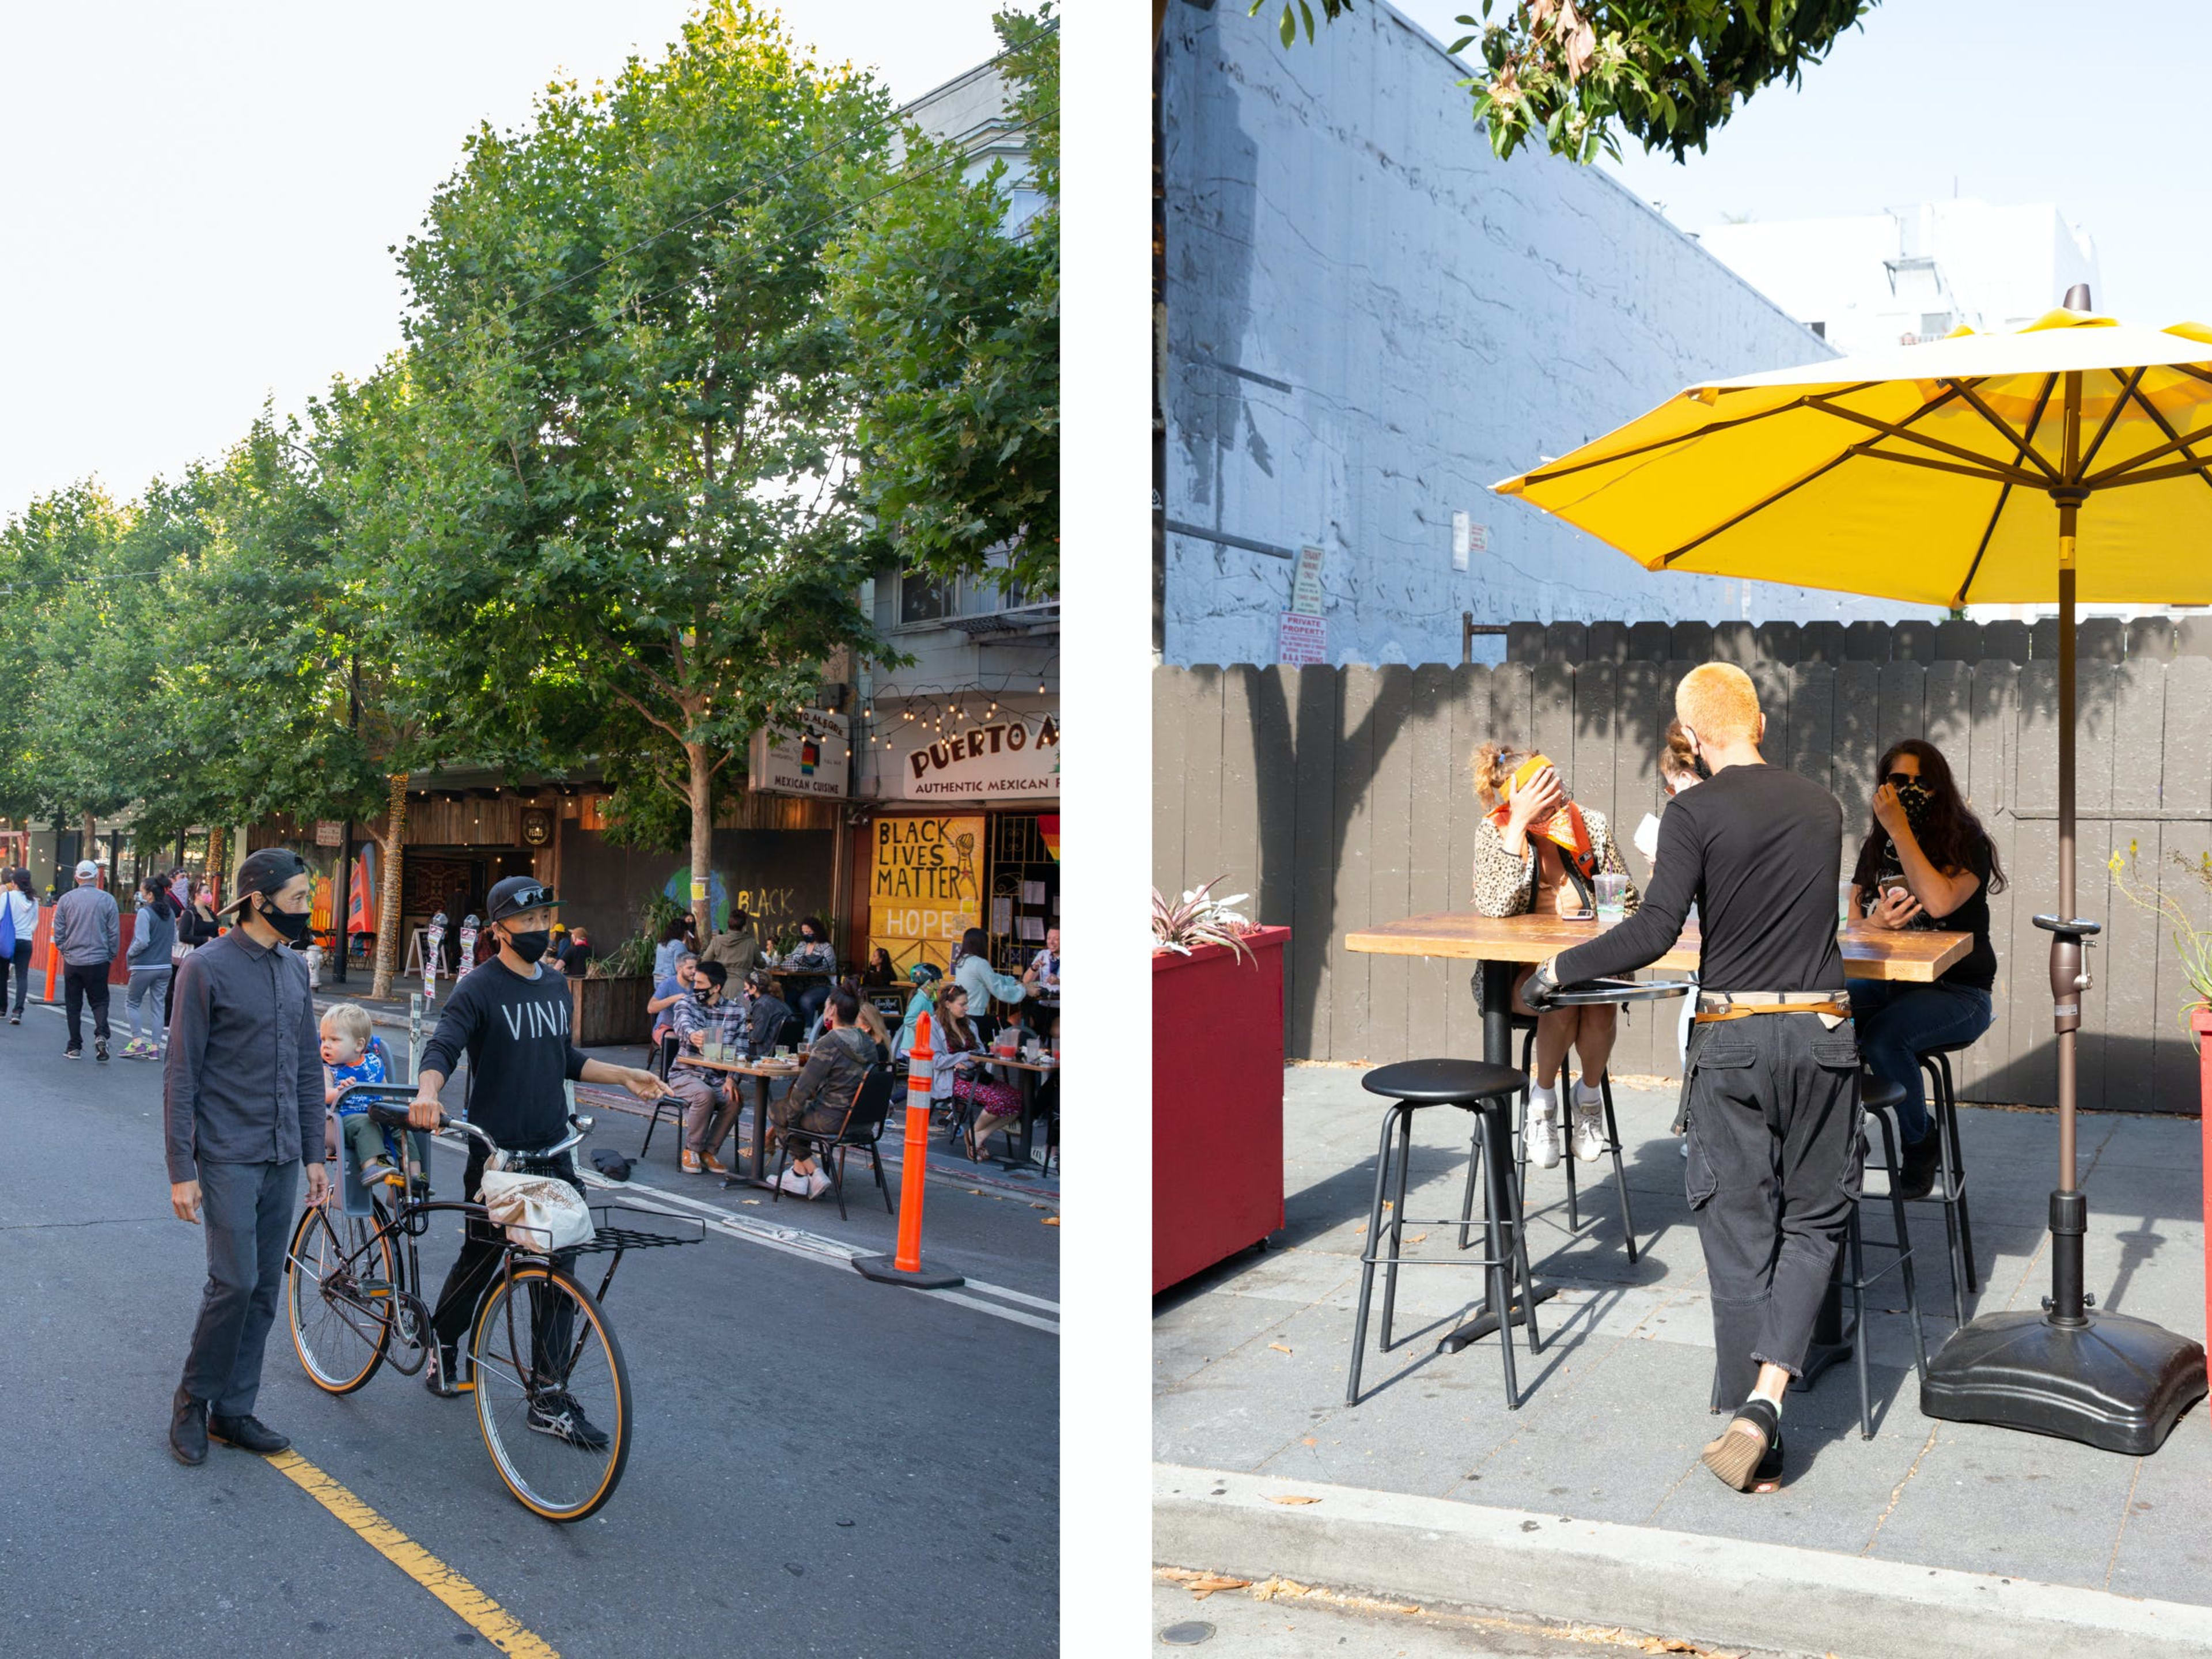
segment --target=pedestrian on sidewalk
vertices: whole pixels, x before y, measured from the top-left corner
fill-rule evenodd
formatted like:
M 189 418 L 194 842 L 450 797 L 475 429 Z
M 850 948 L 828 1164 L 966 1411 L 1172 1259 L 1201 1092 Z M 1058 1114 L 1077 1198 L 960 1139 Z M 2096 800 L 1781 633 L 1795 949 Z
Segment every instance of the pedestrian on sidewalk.
M 187 1466 L 204 1462 L 210 1438 L 264 1455 L 285 1449 L 290 1443 L 254 1417 L 266 1338 L 274 1319 L 303 1165 L 309 1206 L 325 1200 L 325 1111 L 318 1024 L 306 963 L 290 946 L 307 939 L 313 883 L 306 861 L 285 848 L 266 848 L 249 855 L 239 870 L 238 925 L 183 961 L 164 1079 L 166 1141 L 173 1209 L 180 1219 L 204 1226 L 209 1273 L 182 1377 L 173 1402 L 171 1449 Z
M 81 860 L 75 868 L 75 887 L 57 902 L 52 940 L 63 963 L 67 1030 L 66 1059 L 81 1059 L 82 1051 L 82 1016 L 88 1001 L 94 1016 L 95 1056 L 101 1063 L 108 1060 L 110 994 L 107 976 L 121 945 L 118 908 L 113 896 L 99 885 L 100 868 L 92 860 Z
M 129 973 L 125 1006 L 131 1035 L 122 1052 L 127 1059 L 157 1060 L 162 1053 L 161 1036 L 166 1030 L 166 1020 L 157 1026 L 149 1008 L 146 1035 L 140 1036 L 141 1007 L 148 996 L 157 996 L 166 1007 L 173 968 L 172 951 L 176 940 L 175 915 L 167 888 L 160 877 L 150 875 L 143 879 L 137 896 L 132 941 L 126 954 Z
M 19 866 L 8 872 L 4 891 L 0 899 L 7 905 L 15 938 L 12 951 L 0 964 L 0 1006 L 7 1006 L 9 1024 L 20 1025 L 28 991 L 31 962 L 39 908 L 29 871 Z M 7 975 L 11 967 L 15 976 L 12 1006 L 9 1004 Z
M 220 937 L 221 930 L 211 898 L 198 878 L 188 878 L 185 882 L 185 896 L 176 921 L 176 948 L 186 955 Z M 165 990 L 162 1018 L 165 1030 L 172 1024 L 177 976 L 173 972 Z M 173 960 L 182 959 L 173 951 Z
M 1736 665 L 1714 662 L 1692 670 L 1677 688 L 1676 713 L 1706 782 L 1674 798 L 1662 818 L 1651 889 L 1637 915 L 1542 965 L 1523 994 L 1540 1010 L 1559 984 L 1620 975 L 1649 965 L 1674 944 L 1693 899 L 1701 916 L 1700 992 L 1686 1069 L 1686 1194 L 1698 1225 L 1711 1291 L 1719 1399 L 1743 1402 L 1702 1461 L 1735 1490 L 1770 1490 L 1781 1480 L 1784 1390 L 1802 1372 L 1817 1315 L 1860 1188 L 1863 1150 L 1858 1092 L 1859 1057 L 1838 940 L 1835 892 L 1841 852 L 1842 811 L 1827 790 L 1762 758 L 1765 723 L 1751 678 Z

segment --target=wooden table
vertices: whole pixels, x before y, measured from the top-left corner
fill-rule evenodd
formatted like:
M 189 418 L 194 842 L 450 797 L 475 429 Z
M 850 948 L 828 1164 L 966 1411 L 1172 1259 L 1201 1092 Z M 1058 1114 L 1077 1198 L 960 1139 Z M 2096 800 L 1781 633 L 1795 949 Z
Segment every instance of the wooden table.
M 682 1056 L 678 1063 L 738 1077 L 748 1077 L 757 1080 L 757 1105 L 752 1165 L 750 1176 L 732 1175 L 722 1182 L 725 1188 L 745 1183 L 765 1189 L 772 1185 L 766 1176 L 766 1158 L 769 1136 L 769 1082 L 776 1078 L 796 1078 L 803 1067 L 803 1057 L 785 1063 L 769 1059 L 761 1061 L 708 1060 L 694 1052 Z
M 1483 1019 L 1483 1059 L 1492 1064 L 1512 1068 L 1511 1000 L 1516 970 L 1598 937 L 1595 920 L 1573 921 L 1532 914 L 1499 919 L 1458 911 L 1419 915 L 1346 935 L 1346 949 L 1364 953 L 1442 957 L 1479 963 L 1475 979 Z M 1972 935 L 1953 932 L 1878 929 L 1856 922 L 1838 932 L 1847 977 L 1930 983 L 1972 951 Z M 1832 1279 L 1800 1387 L 1809 1387 L 1823 1370 L 1852 1352 L 1843 1340 L 1839 1291 Z M 1512 1158 L 1510 1133 L 1500 1109 L 1480 1113 L 1484 1156 L 1506 1168 Z M 1650 968 L 1689 972 L 1698 968 L 1702 939 L 1694 923 Z M 1498 1321 L 1485 1302 L 1469 1320 L 1439 1342 L 1439 1352 L 1455 1352 L 1497 1328 Z M 1510 1218 L 1498 1225 L 1500 1246 L 1510 1260 L 1513 1245 Z M 1556 1287 L 1538 1285 L 1533 1297 L 1538 1304 L 1556 1294 Z M 1514 1323 L 1524 1321 L 1517 1304 L 1507 1315 Z

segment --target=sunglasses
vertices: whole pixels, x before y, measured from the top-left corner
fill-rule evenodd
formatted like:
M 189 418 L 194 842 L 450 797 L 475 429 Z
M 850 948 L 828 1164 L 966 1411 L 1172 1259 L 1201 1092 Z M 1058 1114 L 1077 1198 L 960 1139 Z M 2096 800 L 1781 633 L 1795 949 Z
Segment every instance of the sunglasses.
M 1897 771 L 1891 771 L 1884 781 L 1890 787 L 1901 789 L 1908 786 L 1920 786 L 1923 781 L 1916 775 L 1909 775 Z
M 554 890 L 549 887 L 540 885 L 520 889 L 509 898 L 510 913 L 549 905 L 556 902 Z

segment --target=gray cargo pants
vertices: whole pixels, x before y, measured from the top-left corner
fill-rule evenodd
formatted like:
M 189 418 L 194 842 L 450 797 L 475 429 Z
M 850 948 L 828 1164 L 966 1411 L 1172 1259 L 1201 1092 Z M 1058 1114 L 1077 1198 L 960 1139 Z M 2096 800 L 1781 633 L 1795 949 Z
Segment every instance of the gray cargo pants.
M 209 1273 L 181 1382 L 184 1392 L 219 1416 L 251 1415 L 258 1395 L 265 1342 L 276 1314 L 301 1174 L 301 1162 L 245 1164 L 201 1159 L 198 1164 Z
M 1814 1323 L 1861 1183 L 1864 1152 L 1858 1090 L 1859 1060 L 1854 1024 L 1847 1020 L 1831 1030 L 1815 1014 L 1784 1012 L 1693 1027 L 1689 1054 L 1686 1195 L 1697 1218 L 1711 1285 L 1720 1401 L 1730 1406 L 1748 1397 L 1761 1364 L 1771 1363 L 1801 1376 Z

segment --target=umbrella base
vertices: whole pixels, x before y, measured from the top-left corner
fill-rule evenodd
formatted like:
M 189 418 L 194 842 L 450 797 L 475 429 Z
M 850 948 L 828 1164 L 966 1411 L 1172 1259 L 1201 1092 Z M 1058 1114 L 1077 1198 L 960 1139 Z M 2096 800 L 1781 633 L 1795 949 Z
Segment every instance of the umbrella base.
M 1960 1328 L 1929 1361 L 1919 1398 L 1922 1412 L 1930 1418 L 1987 1424 L 2054 1436 L 2130 1455 L 2148 1455 L 2161 1445 L 2180 1413 L 2207 1393 L 2207 1356 L 2203 1346 L 2141 1319 L 2093 1310 L 2078 1327 L 2056 1324 L 2041 1313 L 2011 1312 L 1986 1315 Z

